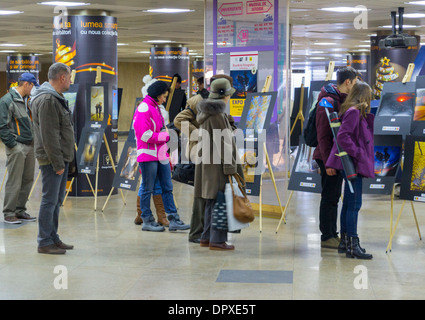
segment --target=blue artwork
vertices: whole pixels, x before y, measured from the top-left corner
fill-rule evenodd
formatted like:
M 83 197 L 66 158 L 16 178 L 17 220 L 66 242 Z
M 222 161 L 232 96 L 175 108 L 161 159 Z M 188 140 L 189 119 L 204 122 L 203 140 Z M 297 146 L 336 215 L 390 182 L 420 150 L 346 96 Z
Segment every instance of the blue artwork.
M 375 146 L 374 151 L 375 175 L 380 177 L 389 176 L 395 176 L 400 163 L 401 153 L 401 147 L 397 146 Z

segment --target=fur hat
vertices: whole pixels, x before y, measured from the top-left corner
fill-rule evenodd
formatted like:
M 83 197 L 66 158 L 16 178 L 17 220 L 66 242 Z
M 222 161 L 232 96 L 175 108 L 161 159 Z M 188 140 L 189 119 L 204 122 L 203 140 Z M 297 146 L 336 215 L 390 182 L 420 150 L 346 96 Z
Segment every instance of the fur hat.
M 229 81 L 225 78 L 220 78 L 215 80 L 211 83 L 209 98 L 210 99 L 221 99 L 225 97 L 225 96 L 229 96 L 233 95 L 236 90 L 232 87 Z

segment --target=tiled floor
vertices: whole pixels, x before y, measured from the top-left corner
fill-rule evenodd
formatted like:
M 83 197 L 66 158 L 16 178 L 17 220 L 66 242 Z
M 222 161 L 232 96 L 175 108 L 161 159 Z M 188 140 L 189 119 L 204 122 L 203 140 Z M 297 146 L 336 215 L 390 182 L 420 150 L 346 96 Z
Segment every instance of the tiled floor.
M 36 251 L 37 223 L 31 222 L 12 227 L 4 225 L 0 217 L 0 299 L 172 299 L 195 300 L 230 299 L 425 299 L 425 245 L 418 237 L 410 206 L 405 208 L 393 242 L 392 252 L 386 253 L 390 227 L 390 202 L 388 196 L 365 196 L 359 223 L 359 233 L 364 247 L 375 256 L 371 261 L 351 260 L 333 250 L 321 249 L 317 215 L 319 195 L 295 192 L 287 211 L 287 222 L 276 231 L 279 219 L 263 218 L 261 234 L 258 219 L 240 234 L 230 234 L 237 250 L 230 252 L 211 251 L 188 242 L 187 232 L 142 233 L 140 226 L 134 225 L 136 193 L 130 192 L 125 194 L 128 203 L 124 206 L 120 195 L 113 196 L 104 212 L 100 211 L 107 197 L 100 197 L 97 211 L 93 211 L 93 198 L 68 198 L 61 212 L 59 233 L 64 242 L 74 244 L 75 249 L 62 256 L 40 255 Z M 175 193 L 181 216 L 185 222 L 190 222 L 193 188 L 175 183 Z M 40 199 L 41 181 L 38 181 L 27 208 L 31 214 L 37 216 Z M 269 181 L 264 183 L 265 203 L 275 204 L 274 189 Z M 425 235 L 425 212 L 423 204 L 414 204 L 419 222 Z M 4 176 L 5 166 L 4 145 L 0 146 L 0 180 Z M 286 202 L 285 182 L 281 180 L 278 184 L 282 201 Z M 396 200 L 394 212 L 398 213 L 402 201 Z M 4 189 L 0 194 L 0 201 L 3 201 Z

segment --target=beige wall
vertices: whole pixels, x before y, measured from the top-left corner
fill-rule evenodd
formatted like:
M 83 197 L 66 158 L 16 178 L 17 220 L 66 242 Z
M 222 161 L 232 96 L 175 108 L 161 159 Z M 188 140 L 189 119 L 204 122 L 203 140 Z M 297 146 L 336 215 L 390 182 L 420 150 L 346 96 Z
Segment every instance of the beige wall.
M 149 63 L 118 62 L 118 87 L 123 89 L 123 94 L 121 102 L 118 125 L 118 132 L 125 132 L 129 131 L 130 125 L 131 123 L 135 105 L 135 101 L 137 97 L 142 97 L 141 89 L 144 85 L 143 81 L 143 77 L 149 73 Z

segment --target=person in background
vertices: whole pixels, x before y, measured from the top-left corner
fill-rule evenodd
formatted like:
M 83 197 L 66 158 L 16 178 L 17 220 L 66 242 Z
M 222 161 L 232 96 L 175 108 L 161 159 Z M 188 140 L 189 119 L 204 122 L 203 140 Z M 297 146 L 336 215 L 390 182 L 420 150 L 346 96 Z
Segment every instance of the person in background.
M 196 119 L 200 126 L 200 130 L 197 148 L 197 157 L 202 160 L 195 164 L 195 173 L 194 198 L 205 198 L 205 212 L 203 232 L 200 241 L 200 247 L 209 247 L 210 250 L 233 250 L 234 246 L 226 243 L 227 239 L 227 231 L 220 230 L 216 230 L 211 227 L 212 221 L 212 214 L 218 191 L 224 192 L 225 185 L 229 182 L 228 175 L 237 174 L 244 178 L 242 166 L 238 162 L 238 153 L 235 140 L 233 134 L 233 129 L 225 112 L 228 103 L 235 90 L 227 79 L 215 79 L 211 84 L 211 88 L 209 98 L 201 101 L 198 105 L 198 113 Z M 219 131 L 222 135 L 222 139 L 214 139 L 214 131 Z M 215 163 L 217 159 L 219 154 L 220 163 Z
M 371 108 L 370 104 L 372 96 L 372 91 L 369 85 L 364 82 L 357 82 L 353 87 L 345 101 L 342 105 L 339 114 L 341 122 L 337 137 L 337 142 L 341 148 L 352 158 L 357 173 L 357 177 L 352 183 L 354 193 L 351 193 L 347 179 L 345 179 L 344 195 L 340 221 L 341 225 L 341 241 L 337 251 L 340 253 L 346 253 L 346 257 L 350 258 L 367 259 L 371 259 L 374 257 L 361 247 L 357 229 L 358 215 L 362 205 L 362 182 L 363 178 L 375 178 L 374 165 L 374 139 L 373 135 L 374 119 L 374 115 L 370 113 Z M 326 163 L 326 168 L 343 171 L 341 160 L 337 155 L 339 152 L 336 144 L 334 143 L 329 157 Z
M 73 245 L 69 245 L 62 242 L 58 234 L 59 217 L 60 207 L 65 197 L 68 175 L 69 163 L 73 161 L 75 141 L 72 120 L 72 114 L 63 93 L 67 91 L 71 84 L 71 68 L 62 63 L 55 63 L 50 66 L 48 73 L 48 82 L 43 83 L 35 92 L 31 102 L 34 126 L 34 139 L 35 155 L 40 166 L 42 181 L 42 195 L 38 220 L 39 227 L 38 240 L 38 252 L 46 254 L 65 254 L 67 250 L 74 249 Z
M 143 225 L 142 230 L 160 232 L 166 229 L 157 223 L 152 214 L 150 207 L 151 196 L 154 190 L 155 182 L 158 178 L 162 191 L 162 199 L 169 223 L 169 231 L 186 230 L 190 228 L 190 226 L 181 221 L 174 202 L 173 193 L 173 186 L 171 180 L 171 171 L 167 142 L 171 139 L 160 111 L 159 105 L 165 103 L 169 90 L 168 85 L 162 81 L 156 81 L 149 86 L 147 90 L 148 95 L 144 98 L 142 103 L 138 107 L 134 116 L 134 127 L 137 144 L 138 161 L 141 169 L 143 190 L 141 197 L 140 207 L 142 214 Z
M 35 161 L 34 153 L 32 115 L 27 99 L 31 94 L 32 89 L 39 86 L 34 76 L 30 73 L 23 73 L 18 80 L 18 86 L 10 88 L 9 92 L 0 99 L 0 137 L 6 147 L 6 155 L 7 159 L 6 164 L 8 174 L 5 186 L 4 204 L 3 205 L 4 223 L 11 224 L 19 224 L 23 221 L 36 221 L 36 217 L 31 217 L 26 211 L 26 204 L 33 184 Z
M 204 81 L 204 77 L 201 77 L 197 79 L 198 88 L 197 95 L 201 95 L 204 99 L 208 98 L 209 94 L 209 91 L 205 88 Z
M 196 119 L 198 112 L 197 105 L 204 99 L 208 98 L 209 94 L 208 90 L 204 89 L 208 94 L 206 97 L 200 93 L 188 99 L 186 109 L 180 112 L 174 119 L 174 124 L 182 133 L 182 125 L 186 123 L 189 128 L 188 133 L 190 137 L 186 137 L 188 140 L 188 145 L 186 148 L 186 158 L 193 163 L 197 163 L 196 148 L 198 141 L 198 130 L 200 126 Z M 204 225 L 205 207 L 206 200 L 201 197 L 194 197 L 192 209 L 192 213 L 190 225 L 189 238 L 189 242 L 195 243 L 199 244 Z M 210 84 L 217 79 L 224 78 L 228 80 L 232 86 L 234 80 L 229 76 L 220 74 L 212 76 Z M 233 130 L 237 129 L 236 128 L 233 117 L 228 114 L 228 118 Z
M 338 205 L 342 190 L 342 183 L 343 179 L 340 173 L 332 168 L 326 169 L 325 165 L 330 154 L 333 144 L 333 136 L 325 110 L 319 107 L 316 114 L 317 139 L 318 143 L 313 155 L 313 159 L 318 163 L 320 169 L 322 189 L 319 213 L 319 220 L 321 235 L 321 247 L 326 248 L 337 249 L 339 245 L 340 239 L 337 233 L 337 227 Z M 353 67 L 345 67 L 337 71 L 337 85 L 331 84 L 324 86 L 319 94 L 318 101 L 325 99 L 333 106 L 333 109 L 328 109 L 330 113 L 340 111 L 340 107 L 355 84 L 357 80 L 358 73 Z

